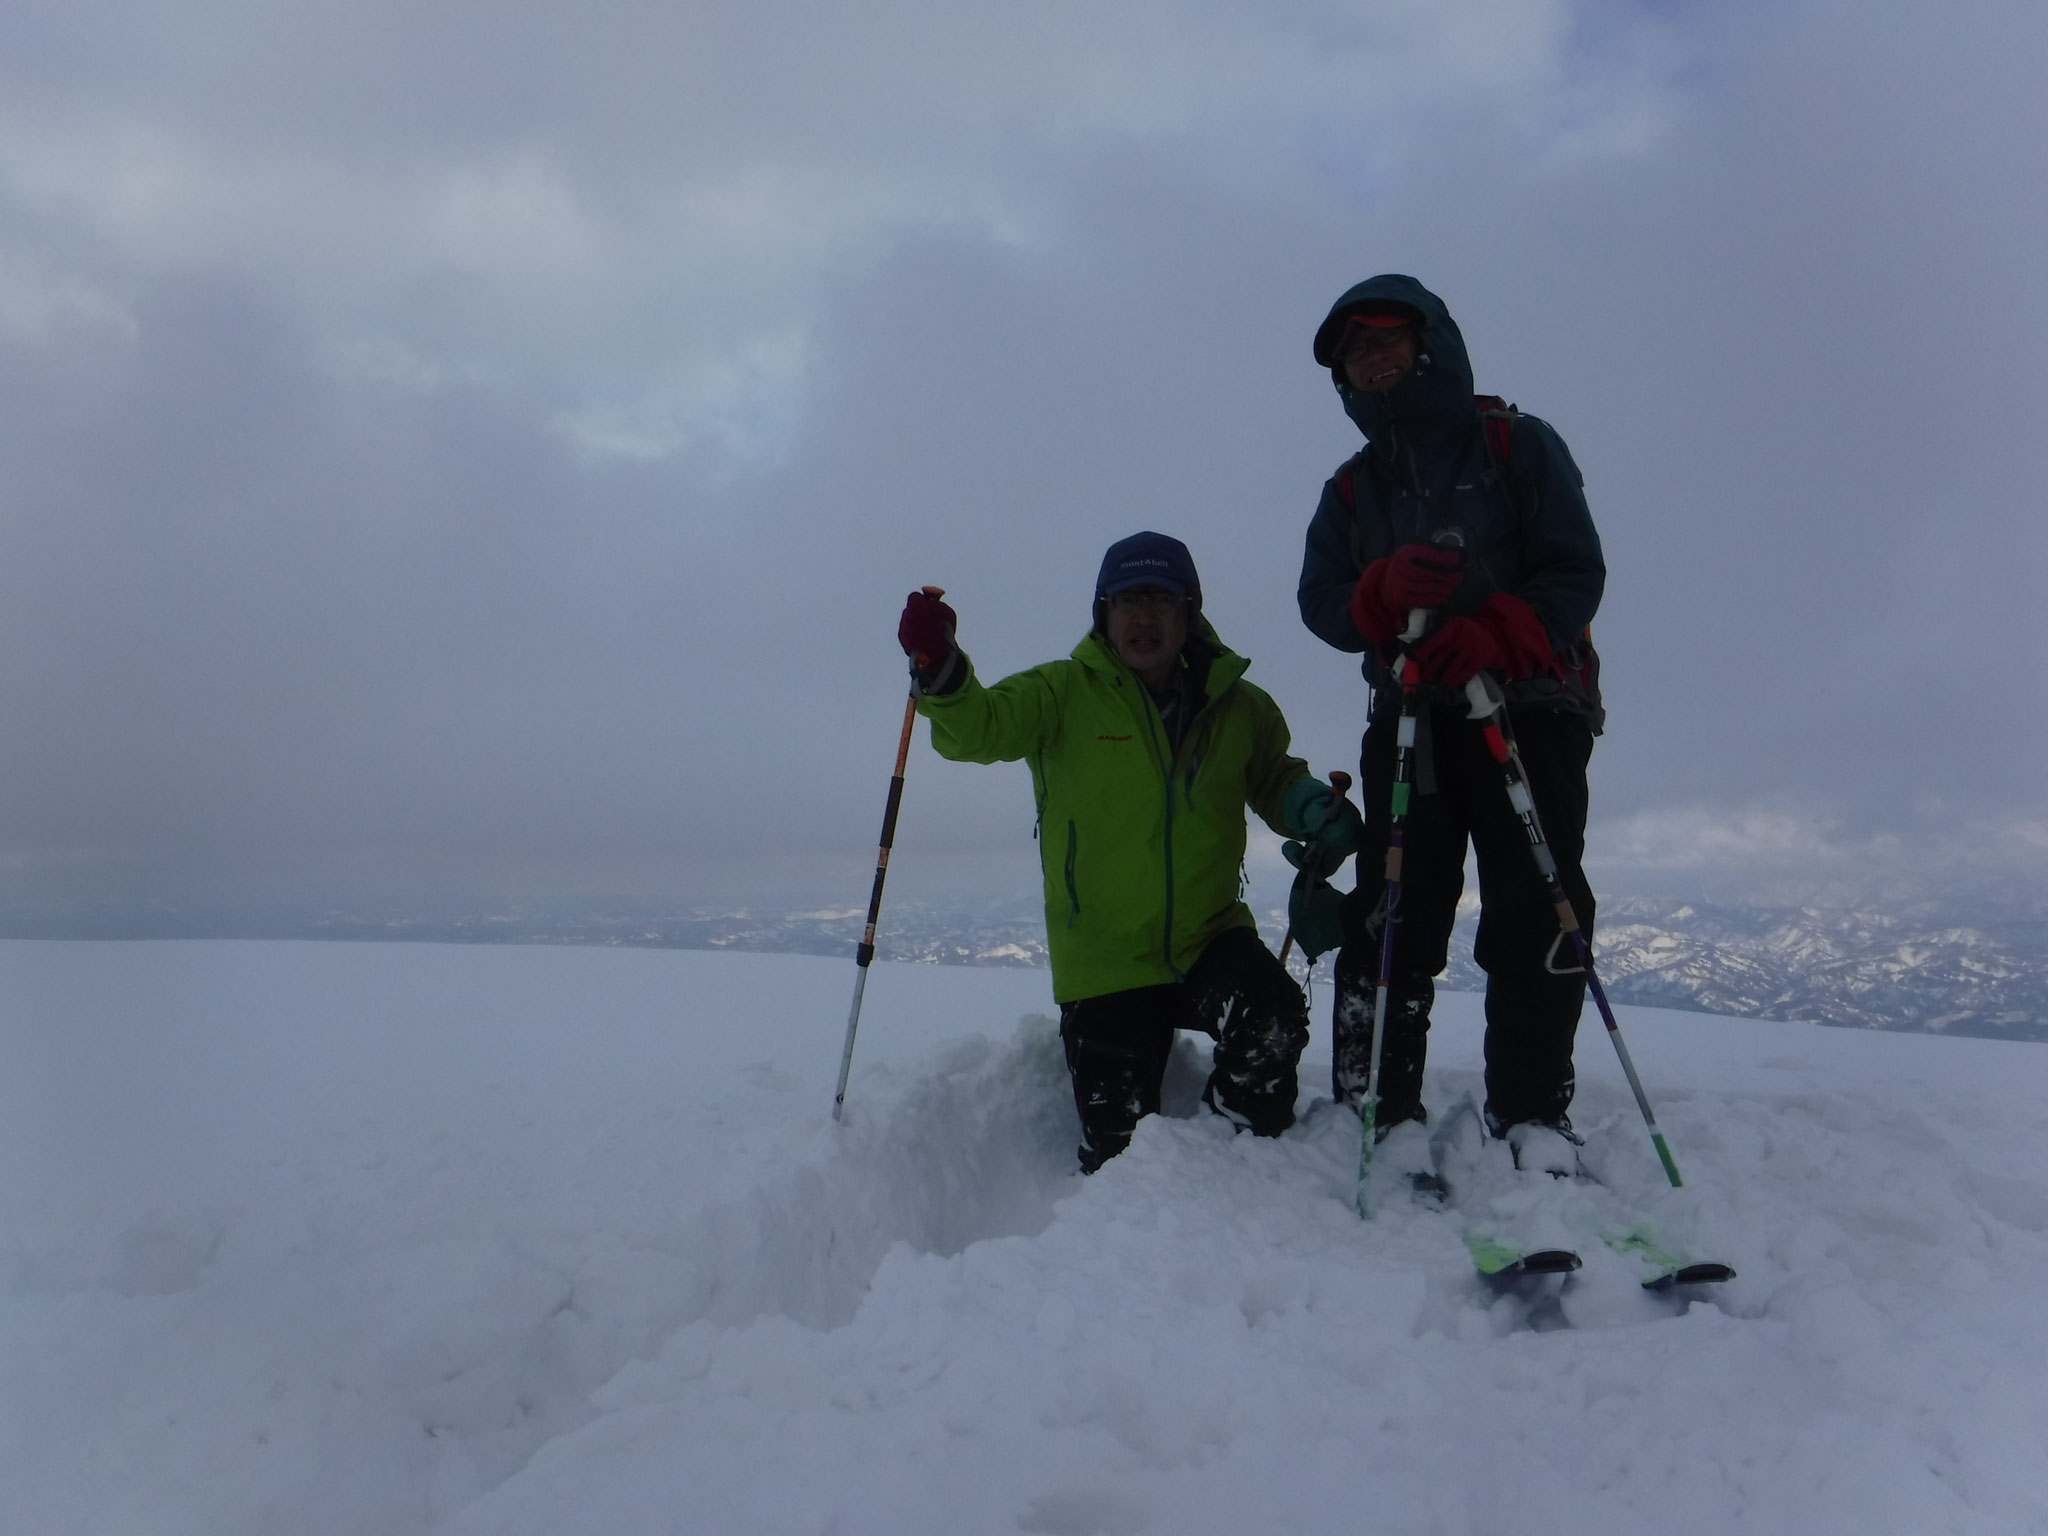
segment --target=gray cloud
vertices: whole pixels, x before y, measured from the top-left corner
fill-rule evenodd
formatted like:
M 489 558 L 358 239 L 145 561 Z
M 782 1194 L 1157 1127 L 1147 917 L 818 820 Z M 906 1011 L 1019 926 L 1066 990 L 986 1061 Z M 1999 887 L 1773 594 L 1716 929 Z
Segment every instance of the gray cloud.
M 964 642 L 990 674 L 1062 654 L 1079 636 L 1101 547 L 1141 525 L 1181 533 L 1203 564 L 1213 617 L 1291 714 L 1301 749 L 1323 771 L 1353 755 L 1363 705 L 1354 669 L 1299 628 L 1290 593 L 1320 480 L 1356 444 L 1306 346 L 1328 300 L 1370 270 L 1416 271 L 1461 315 L 1482 380 L 1557 424 L 1585 467 L 1614 573 L 1599 627 L 1614 720 L 1594 773 L 1615 864 L 1668 862 L 1673 837 L 1739 861 L 1772 822 L 1878 861 L 1952 828 L 2037 825 L 2039 500 L 2048 457 L 2028 415 L 2048 337 L 2036 284 L 2045 234 L 2030 183 L 2044 23 L 2016 9 L 1299 5 L 1265 16 L 1162 0 L 1109 19 L 1077 6 L 1021 23 L 920 5 L 891 8 L 372 8 L 289 18 L 258 8 L 52 10 L 0 22 L 0 584 L 0 708 L 9 722 L 0 846 L 17 890 L 261 881 L 303 888 L 699 890 L 735 872 L 856 870 L 871 849 L 903 698 L 892 624 L 904 590 L 937 580 L 957 596 Z M 1029 871 L 1029 805 L 1020 773 L 948 766 L 919 751 L 901 869 Z

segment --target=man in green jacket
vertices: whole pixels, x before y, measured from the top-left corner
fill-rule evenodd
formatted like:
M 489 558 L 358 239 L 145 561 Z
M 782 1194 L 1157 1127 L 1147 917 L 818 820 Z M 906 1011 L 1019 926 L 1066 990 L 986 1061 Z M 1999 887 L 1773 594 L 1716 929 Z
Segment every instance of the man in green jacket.
M 1288 753 L 1289 730 L 1273 699 L 1243 678 L 1248 662 L 1225 648 L 1202 613 L 1199 577 L 1183 543 L 1144 531 L 1110 547 L 1098 576 L 1092 628 L 1070 656 L 983 686 L 955 641 L 955 612 L 937 598 L 911 593 L 898 630 L 936 751 L 957 762 L 1029 761 L 1036 800 L 1053 984 L 1082 1131 L 1080 1165 L 1089 1173 L 1127 1146 L 1138 1118 L 1158 1110 L 1161 1081 L 1177 1028 L 1197 1029 L 1218 1040 L 1204 1102 L 1239 1128 L 1274 1137 L 1291 1125 L 1308 1019 L 1302 991 L 1261 940 L 1239 892 L 1248 806 L 1282 836 L 1317 839 L 1326 869 L 1357 848 L 1360 814 Z

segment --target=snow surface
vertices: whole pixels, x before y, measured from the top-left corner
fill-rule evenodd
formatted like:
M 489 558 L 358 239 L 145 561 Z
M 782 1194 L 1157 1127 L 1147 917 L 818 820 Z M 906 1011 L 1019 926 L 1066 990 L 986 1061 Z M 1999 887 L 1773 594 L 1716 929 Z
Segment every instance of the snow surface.
M 828 1114 L 854 969 L 850 960 L 652 951 L 270 943 L 10 944 L 0 959 L 0 1530 L 12 1536 L 287 1533 L 1047 1533 L 2048 1532 L 2048 1170 L 2048 1048 L 1627 1010 L 1621 1017 L 1689 1187 L 1667 1190 L 1596 1018 L 1581 1033 L 1578 1121 L 1610 1196 L 1741 1278 L 1689 1307 L 1643 1294 L 1628 1261 L 1598 1245 L 1561 1296 L 1495 1295 L 1472 1276 L 1456 1217 L 1383 1194 L 1372 1221 L 1352 1211 L 1356 1122 L 1324 1101 L 1327 1039 L 1319 1025 L 1296 1132 L 1260 1142 L 1193 1113 L 1203 1053 L 1183 1043 L 1162 1116 L 1095 1179 L 1071 1173 L 1075 1131 L 1043 972 L 875 965 L 843 1127 Z M 1428 1093 L 1442 1125 L 1477 1081 L 1478 1000 L 1442 998 Z M 1484 1215 L 1589 1231 L 1581 1190 L 1535 1190 L 1495 1171 Z

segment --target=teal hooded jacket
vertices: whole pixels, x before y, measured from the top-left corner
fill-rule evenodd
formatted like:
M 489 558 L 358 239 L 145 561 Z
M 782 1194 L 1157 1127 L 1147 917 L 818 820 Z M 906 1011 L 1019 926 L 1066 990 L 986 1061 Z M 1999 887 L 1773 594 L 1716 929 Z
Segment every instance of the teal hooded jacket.
M 1392 689 L 1391 657 L 1374 648 L 1352 623 L 1348 603 L 1363 569 L 1405 544 L 1428 542 L 1446 528 L 1460 531 L 1469 559 L 1467 574 L 1443 611 L 1450 616 L 1478 611 L 1495 591 L 1526 602 L 1551 636 L 1555 671 L 1508 684 L 1509 703 L 1565 709 L 1585 716 L 1599 729 L 1598 695 L 1566 679 L 1581 675 L 1587 659 L 1579 648 L 1605 591 L 1606 566 L 1577 465 L 1563 439 L 1544 421 L 1522 413 L 1513 420 L 1506 485 L 1491 462 L 1474 394 L 1474 375 L 1461 332 L 1441 299 L 1410 276 L 1387 273 L 1350 288 L 1333 306 L 1314 339 L 1315 360 L 1328 368 L 1345 412 L 1369 441 L 1326 485 L 1309 528 L 1297 596 L 1308 629 L 1339 650 L 1363 653 L 1363 673 L 1376 690 Z M 1422 329 L 1423 352 L 1412 372 L 1384 396 L 1351 388 L 1336 357 L 1349 318 L 1366 307 L 1406 309 Z
M 1303 760 L 1289 755 L 1290 732 L 1271 696 L 1243 678 L 1249 662 L 1224 648 L 1205 619 L 1198 619 L 1182 658 L 1197 674 L 1203 701 L 1172 752 L 1157 708 L 1147 691 L 1098 634 L 1092 632 L 1065 658 L 983 685 L 971 672 L 957 691 L 919 699 L 937 752 L 952 761 L 1027 761 L 1035 787 L 1054 997 L 1061 1003 L 1181 980 L 1211 941 L 1230 928 L 1256 926 L 1240 892 L 1249 807 L 1284 837 L 1286 788 L 1309 772 Z

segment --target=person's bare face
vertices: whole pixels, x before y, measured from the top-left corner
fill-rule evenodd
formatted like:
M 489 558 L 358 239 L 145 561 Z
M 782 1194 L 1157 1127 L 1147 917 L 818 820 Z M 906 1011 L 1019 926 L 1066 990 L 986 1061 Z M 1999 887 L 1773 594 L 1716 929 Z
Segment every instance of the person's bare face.
M 1188 632 L 1186 599 L 1181 595 L 1149 586 L 1115 594 L 1108 599 L 1106 633 L 1111 646 L 1122 661 L 1148 688 L 1157 691 L 1169 681 Z

